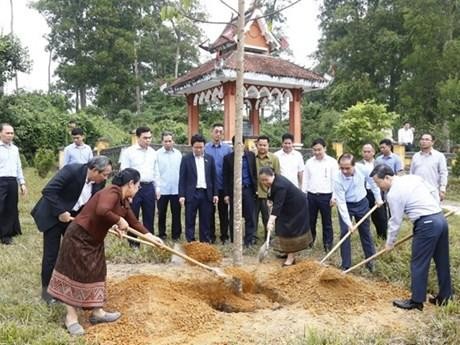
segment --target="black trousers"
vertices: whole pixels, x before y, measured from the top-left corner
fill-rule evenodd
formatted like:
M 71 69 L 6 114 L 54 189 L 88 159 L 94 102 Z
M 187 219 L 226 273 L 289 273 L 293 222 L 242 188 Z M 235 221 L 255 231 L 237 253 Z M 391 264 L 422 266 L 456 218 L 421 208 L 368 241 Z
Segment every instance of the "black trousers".
M 244 245 L 249 246 L 255 244 L 256 240 L 256 231 L 254 215 L 255 201 L 254 192 L 252 187 L 246 187 L 242 186 L 242 214 L 244 218 L 245 222 Z M 233 216 L 234 209 L 233 208 L 233 199 L 232 197 L 230 208 L 230 221 L 229 219 L 230 227 L 230 238 L 232 242 L 234 237 Z
M 309 192 L 307 196 L 310 216 L 310 228 L 313 238 L 314 242 L 316 238 L 316 226 L 318 215 L 318 211 L 321 215 L 322 226 L 323 240 L 323 245 L 326 251 L 328 251 L 332 248 L 333 240 L 333 229 L 332 222 L 330 201 L 333 193 L 311 193 Z
M 371 216 L 372 221 L 376 229 L 377 236 L 382 239 L 386 240 L 387 236 L 387 229 L 388 223 L 387 208 L 386 203 L 374 211 Z M 367 198 L 369 202 L 369 208 L 372 208 L 375 204 L 375 198 L 371 190 L 367 190 Z M 383 198 L 383 192 L 382 194 L 382 200 Z
M 229 239 L 229 225 L 228 204 L 225 203 L 224 198 L 225 196 L 223 190 L 218 190 L 218 196 L 219 200 L 217 204 L 218 213 L 220 225 L 220 240 L 223 242 Z M 213 208 L 211 212 L 210 228 L 211 242 L 215 242 L 216 238 L 215 219 L 216 206 L 213 205 Z
M 267 225 L 269 217 L 270 216 L 268 207 L 267 202 L 267 198 L 256 198 L 255 211 L 256 230 L 256 234 L 258 230 L 259 218 L 259 213 L 261 213 L 265 236 L 264 239 L 266 238 L 267 234 Z
M 61 242 L 61 239 L 64 235 L 67 227 L 71 223 L 63 223 L 59 222 L 57 225 L 51 228 L 43 233 L 43 251 L 42 264 L 41 275 L 42 287 L 46 288 L 48 285 L 57 260 Z
M 21 229 L 19 220 L 18 205 L 18 185 L 16 177 L 0 177 L 0 238 L 6 238 L 15 236 L 21 234 Z
M 157 201 L 158 217 L 158 224 L 159 236 L 162 238 L 166 238 L 166 219 L 168 204 L 170 205 L 171 215 L 171 235 L 173 240 L 178 240 L 181 235 L 181 208 L 178 195 L 161 195 L 160 199 Z

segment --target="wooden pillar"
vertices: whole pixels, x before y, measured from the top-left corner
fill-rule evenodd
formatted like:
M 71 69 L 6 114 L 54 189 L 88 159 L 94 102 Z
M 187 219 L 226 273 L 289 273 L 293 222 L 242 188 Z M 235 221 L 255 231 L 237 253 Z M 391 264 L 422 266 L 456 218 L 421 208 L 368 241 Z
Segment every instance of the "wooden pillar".
M 236 103 L 236 82 L 232 81 L 223 84 L 224 102 L 224 141 L 231 141 L 231 139 L 235 134 L 235 125 Z
M 191 138 L 194 134 L 198 133 L 199 127 L 199 104 L 194 105 L 194 98 L 195 94 L 191 94 L 187 95 L 187 102 L 188 124 L 188 142 L 190 145 Z
M 293 98 L 289 105 L 289 132 L 293 134 L 294 138 L 294 144 L 301 145 L 301 89 L 291 89 L 291 91 Z
M 251 108 L 249 116 L 250 124 L 251 122 L 252 131 L 252 135 L 257 137 L 260 133 L 260 125 L 259 110 L 260 109 L 256 108 L 257 99 L 249 99 L 249 100 L 251 104 Z

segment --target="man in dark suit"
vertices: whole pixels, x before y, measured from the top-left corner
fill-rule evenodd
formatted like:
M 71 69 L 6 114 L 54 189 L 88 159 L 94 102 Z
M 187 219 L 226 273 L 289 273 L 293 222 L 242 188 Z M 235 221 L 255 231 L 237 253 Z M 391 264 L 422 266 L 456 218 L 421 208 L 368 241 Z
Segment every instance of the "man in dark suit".
M 256 240 L 255 221 L 254 213 L 257 183 L 257 174 L 255 154 L 245 148 L 242 159 L 242 211 L 245 222 L 245 228 L 244 245 L 248 247 L 255 244 Z M 233 152 L 224 156 L 223 166 L 224 186 L 224 192 L 225 202 L 230 205 L 230 238 L 233 243 L 233 189 L 234 185 L 233 181 L 234 171 L 234 152 Z M 233 136 L 232 140 L 233 146 L 235 138 Z
M 214 160 L 210 155 L 204 153 L 205 140 L 203 136 L 196 134 L 191 137 L 192 152 L 183 157 L 180 167 L 179 188 L 179 201 L 182 207 L 185 205 L 185 219 L 186 225 L 185 229 L 186 239 L 188 242 L 195 241 L 195 225 L 197 210 L 199 213 L 199 238 L 200 242 L 211 242 L 210 225 L 211 214 L 213 207 L 218 201 L 218 193 L 216 183 L 216 172 Z
M 42 283 L 42 298 L 48 303 L 54 302 L 51 297 L 47 292 L 47 289 L 57 258 L 60 246 L 61 238 L 64 234 L 67 227 L 80 210 L 93 194 L 104 187 L 106 180 L 112 171 L 112 163 L 106 156 L 97 156 L 92 159 L 86 164 L 70 164 L 63 167 L 48 183 L 42 191 L 42 196 L 31 212 L 39 231 L 43 232 L 44 241 L 41 277 Z

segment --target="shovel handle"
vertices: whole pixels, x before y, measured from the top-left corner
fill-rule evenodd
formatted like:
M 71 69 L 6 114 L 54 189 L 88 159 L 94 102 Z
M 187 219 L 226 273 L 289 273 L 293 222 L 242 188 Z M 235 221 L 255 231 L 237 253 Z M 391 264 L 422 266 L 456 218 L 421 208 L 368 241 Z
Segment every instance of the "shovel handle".
M 142 233 L 130 227 L 128 227 L 128 231 L 135 235 L 157 247 L 167 251 L 173 254 L 182 258 L 187 261 L 192 263 L 205 269 L 210 271 L 214 271 L 214 268 L 213 268 L 202 263 L 190 257 L 163 244 L 151 241 L 151 240 Z
M 343 272 L 344 274 L 348 273 L 380 256 L 381 255 L 387 252 L 393 250 L 384 248 L 378 252 L 364 260 L 348 269 Z M 394 248 L 404 243 L 413 237 L 413 233 L 406 236 L 400 240 L 395 243 L 393 248 Z M 454 213 L 454 211 L 450 211 L 444 214 L 445 219 Z
M 341 239 L 321 261 L 320 263 L 323 264 L 340 246 L 363 222 L 378 208 L 378 205 L 376 204 L 346 233 Z

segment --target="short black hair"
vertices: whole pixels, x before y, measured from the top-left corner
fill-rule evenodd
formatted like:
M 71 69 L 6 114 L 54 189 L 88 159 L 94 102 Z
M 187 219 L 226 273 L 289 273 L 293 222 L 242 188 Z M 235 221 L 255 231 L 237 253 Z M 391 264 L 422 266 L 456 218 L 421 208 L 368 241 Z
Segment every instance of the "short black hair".
M 338 162 L 340 164 L 342 160 L 351 160 L 351 163 L 353 167 L 355 164 L 355 157 L 350 153 L 344 153 L 339 157 Z
M 429 133 L 424 133 L 420 136 L 420 140 L 421 139 L 423 135 L 429 135 L 430 136 L 432 141 L 434 142 L 435 140 L 435 136 L 433 134 Z
M 225 126 L 221 123 L 215 123 L 212 125 L 212 129 L 216 128 L 217 127 L 223 127 Z
M 136 129 L 136 136 L 139 137 L 144 133 L 149 132 L 151 132 L 150 128 L 146 126 L 141 126 Z
M 384 144 L 391 147 L 392 148 L 393 148 L 393 144 L 391 140 L 387 138 L 383 139 L 379 142 L 379 146 L 380 145 Z
M 394 172 L 392 168 L 389 166 L 385 164 L 379 164 L 377 165 L 376 165 L 370 174 L 370 177 L 376 176 L 381 179 L 383 179 L 387 176 L 394 176 Z
M 205 138 L 200 134 L 196 134 L 191 137 L 191 143 L 192 147 L 196 142 L 201 142 L 205 144 L 206 142 Z
M 282 141 L 283 143 L 286 139 L 290 139 L 293 143 L 294 141 L 294 136 L 290 133 L 286 133 L 282 135 Z
M 322 138 L 317 138 L 312 141 L 311 147 L 315 146 L 315 145 L 319 144 L 324 147 L 328 146 L 327 145 L 324 139 Z
M 268 143 L 270 143 L 270 138 L 268 136 L 264 135 L 259 135 L 261 136 L 258 136 L 256 141 L 258 142 L 260 140 L 267 140 Z
M 78 128 L 73 128 L 71 132 L 71 135 L 74 136 L 80 135 L 84 135 L 83 129 L 76 127 Z
M 173 133 L 170 131 L 163 131 L 161 134 L 161 140 L 163 140 L 165 136 L 169 136 L 174 137 Z
M 258 175 L 262 175 L 262 174 L 270 176 L 274 176 L 275 172 L 274 171 L 271 167 L 261 167 L 259 170 Z
M 133 183 L 137 183 L 140 179 L 140 174 L 136 169 L 130 168 L 126 168 L 116 173 L 112 180 L 112 184 L 115 185 L 120 186 L 120 187 L 125 185 L 131 181 L 133 181 Z

